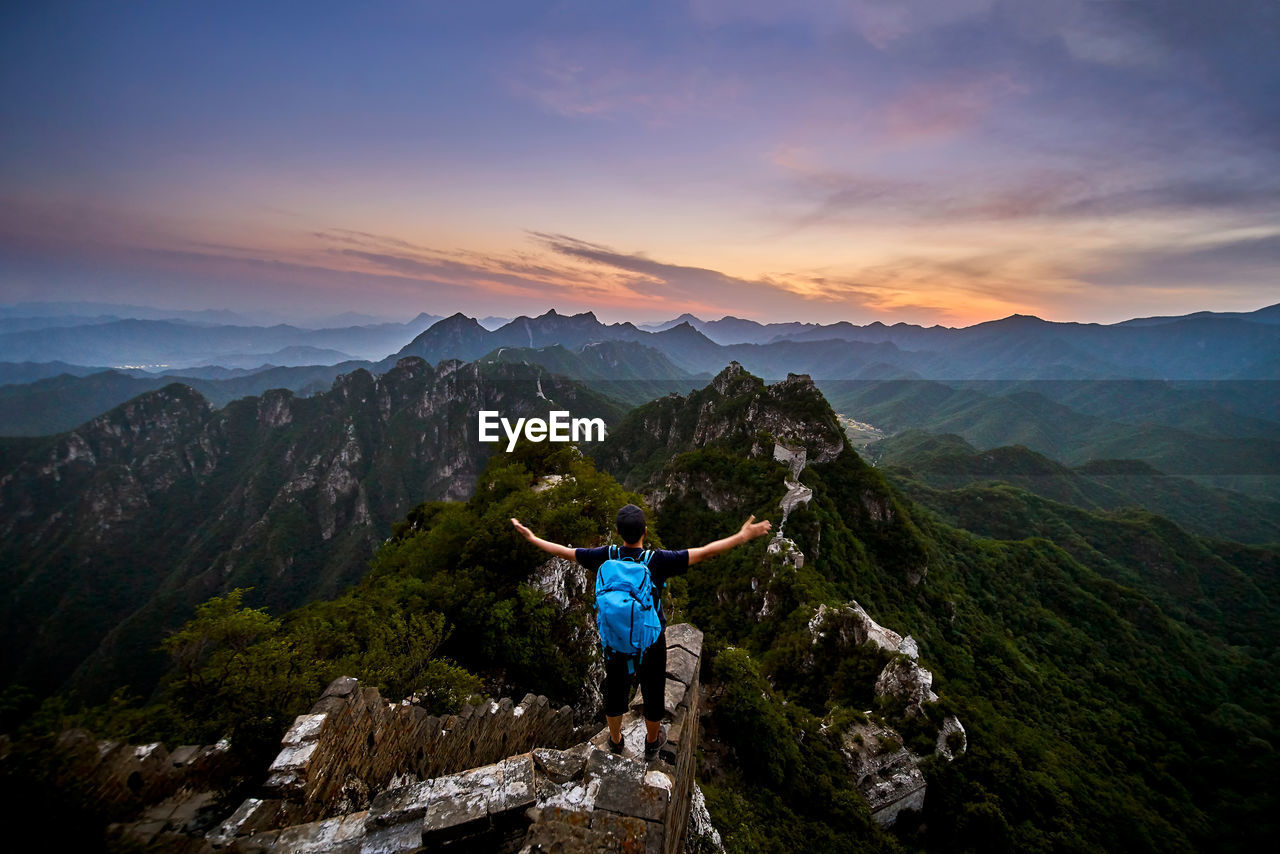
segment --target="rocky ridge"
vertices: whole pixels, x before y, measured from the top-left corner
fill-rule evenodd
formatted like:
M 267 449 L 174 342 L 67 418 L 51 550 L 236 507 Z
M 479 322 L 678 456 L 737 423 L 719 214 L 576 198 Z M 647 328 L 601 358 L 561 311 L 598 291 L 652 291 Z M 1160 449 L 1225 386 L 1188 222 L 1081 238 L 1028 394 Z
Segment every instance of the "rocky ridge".
M 904 810 L 922 810 L 928 785 L 920 768 L 920 757 L 905 746 L 903 737 L 882 717 L 867 709 L 860 720 L 848 726 L 839 736 L 846 767 L 869 805 L 873 818 L 884 826 L 892 825 Z M 819 603 L 808 624 L 812 647 L 826 641 L 847 652 L 867 644 L 890 657 L 875 681 L 875 696 L 892 698 L 902 704 L 906 718 L 927 718 L 925 705 L 937 703 L 940 697 L 932 691 L 932 673 L 920 666 L 918 642 L 877 623 L 857 601 L 851 601 L 834 609 Z M 949 762 L 966 749 L 965 730 L 956 715 L 947 715 L 938 730 L 934 754 Z M 766 554 L 784 567 L 797 568 L 804 565 L 804 555 L 793 542 L 781 536 L 781 525 Z M 763 604 L 758 616 L 767 618 L 772 610 L 767 584 L 761 584 Z M 800 666 L 812 670 L 816 664 L 812 656 Z M 788 452 L 779 445 L 774 456 L 786 456 Z M 788 491 L 788 498 L 794 494 L 794 487 Z M 765 571 L 776 574 L 776 567 Z
M 408 357 L 380 377 L 361 370 L 338 377 L 330 391 L 307 399 L 279 389 L 214 410 L 197 392 L 177 384 L 141 396 L 69 433 L 51 439 L 0 475 L 0 571 L 10 595 L 0 613 L 0 643 L 6 664 L 0 679 L 25 683 L 41 693 L 69 683 L 91 698 L 124 684 L 145 690 L 159 673 L 158 632 L 208 597 L 238 587 L 252 587 L 251 601 L 279 612 L 342 590 L 364 572 L 369 557 L 395 521 L 421 500 L 467 498 L 495 445 L 477 442 L 476 411 L 495 408 L 510 417 L 545 415 L 552 407 L 613 417 L 615 406 L 573 382 L 525 365 L 482 365 L 445 361 L 436 366 Z M 79 627 L 73 638 L 56 628 L 70 622 Z
M 629 414 L 619 428 L 626 437 L 608 443 L 594 454 L 601 467 L 624 475 L 623 479 L 631 486 L 643 481 L 661 464 L 687 449 L 714 446 L 726 447 L 744 455 L 758 457 L 772 453 L 775 442 L 783 442 L 792 448 L 803 449 L 808 460 L 822 463 L 838 456 L 846 445 L 842 431 L 818 389 L 807 375 L 789 375 L 785 380 L 766 386 L 762 380 L 748 373 L 739 363 L 732 362 L 706 387 L 684 396 L 673 394 L 640 407 Z M 661 493 L 655 495 L 661 504 Z
M 759 564 L 751 571 L 749 589 L 735 595 L 719 589 L 715 594 L 723 604 L 747 610 L 757 622 L 777 618 L 793 606 L 787 602 L 796 576 L 810 561 L 788 524 L 814 501 L 814 489 L 804 483 L 806 470 L 854 455 L 836 418 L 808 376 L 794 374 L 770 386 L 732 362 L 706 388 L 685 397 L 670 395 L 628 414 L 599 453 L 601 464 L 640 488 L 650 505 L 660 511 L 678 505 L 681 516 L 700 506 L 718 513 L 744 513 L 742 488 L 724 479 L 717 465 L 685 464 L 684 453 L 723 448 L 727 460 L 763 460 L 783 467 L 751 469 L 762 493 L 778 495 L 776 525 Z M 818 603 L 808 624 L 814 651 L 822 644 L 838 660 L 869 644 L 882 661 L 874 678 L 873 696 L 889 700 L 909 720 L 929 721 L 939 697 L 932 689 L 932 673 L 920 666 L 917 642 L 877 623 L 856 600 L 836 607 Z M 881 824 L 892 824 L 903 809 L 920 809 L 927 791 L 917 756 L 883 715 L 867 710 L 862 721 L 839 735 L 848 770 Z M 843 509 L 850 519 L 872 536 L 902 528 L 906 524 L 890 491 L 874 476 L 855 492 L 857 504 Z M 949 716 L 938 726 L 936 754 L 947 760 L 963 750 L 963 726 Z M 907 565 L 901 583 L 912 586 L 922 583 L 928 571 L 923 560 Z M 802 525 L 805 539 L 816 547 L 821 542 L 821 528 L 810 518 Z M 819 679 L 817 657 L 812 655 L 797 666 Z M 766 485 L 776 476 L 781 489 Z

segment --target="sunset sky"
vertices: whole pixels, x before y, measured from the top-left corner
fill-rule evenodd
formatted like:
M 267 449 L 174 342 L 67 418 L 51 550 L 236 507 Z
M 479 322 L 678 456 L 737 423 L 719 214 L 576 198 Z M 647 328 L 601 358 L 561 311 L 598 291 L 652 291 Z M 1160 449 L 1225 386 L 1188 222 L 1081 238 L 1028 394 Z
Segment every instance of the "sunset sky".
M 784 320 L 969 324 L 1017 313 L 1096 322 L 1204 310 L 1243 311 L 1280 301 L 1280 4 L 1274 0 L 1093 0 L 792 0 L 369 2 L 40 2 L 6 3 L 0 13 L 0 301 L 81 300 L 310 315 L 351 310 L 405 320 L 417 313 L 491 315 L 594 310 L 602 320 L 662 320 L 682 313 Z

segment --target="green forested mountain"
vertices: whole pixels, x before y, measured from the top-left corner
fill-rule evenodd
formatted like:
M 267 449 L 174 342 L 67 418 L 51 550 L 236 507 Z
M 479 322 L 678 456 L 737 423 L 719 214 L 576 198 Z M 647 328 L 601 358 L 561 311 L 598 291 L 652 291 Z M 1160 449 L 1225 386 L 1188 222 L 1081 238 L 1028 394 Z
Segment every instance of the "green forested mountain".
M 68 431 L 141 394 L 158 389 L 176 382 L 193 388 L 215 406 L 222 407 L 233 401 L 279 389 L 287 389 L 300 397 L 327 392 L 337 377 L 343 374 L 376 367 L 372 362 L 345 362 L 340 364 L 296 367 L 276 367 L 217 378 L 189 376 L 182 372 L 172 374 L 139 376 L 119 371 L 98 371 L 82 376 L 63 374 L 29 383 L 0 386 L 0 436 L 45 436 Z M 394 366 L 382 365 L 379 373 Z
M 957 712 L 970 733 L 970 753 L 952 764 L 931 766 L 929 799 L 920 829 L 903 840 L 930 850 L 1239 850 L 1272 832 L 1276 688 L 1277 553 L 1196 537 L 1150 514 L 1109 523 L 1066 507 L 1056 529 L 1038 529 L 1022 511 L 1028 502 L 970 502 L 973 515 L 988 520 L 990 540 L 956 527 L 900 496 L 847 448 L 833 459 L 810 463 L 800 480 L 815 491 L 811 502 L 792 513 L 785 530 L 807 557 L 795 571 L 761 565 L 758 553 L 734 552 L 692 572 L 676 597 L 688 616 L 726 644 L 747 650 L 773 701 L 749 720 L 771 728 L 770 745 L 800 742 L 838 707 L 867 708 L 870 699 L 853 651 L 806 672 L 807 627 L 817 604 L 857 599 L 878 620 L 916 638 L 947 709 Z M 688 399 L 683 448 L 667 434 L 668 460 L 639 477 L 642 492 L 660 502 L 656 521 L 667 543 L 695 542 L 748 512 L 775 512 L 781 467 L 701 437 L 743 434 L 727 426 L 760 409 L 763 388 L 752 394 L 744 388 L 717 395 L 710 388 Z M 788 747 L 770 751 L 748 731 L 716 730 L 738 753 L 706 787 L 716 820 L 741 829 L 736 842 L 763 846 L 775 822 L 807 824 L 805 784 L 782 771 L 762 782 L 751 751 L 777 756 L 775 768 L 805 768 Z M 628 414 L 599 455 L 608 468 L 681 406 L 659 400 Z
M 41 693 L 66 685 L 99 698 L 123 683 L 147 691 L 158 675 L 160 629 L 181 623 L 196 602 L 237 587 L 253 587 L 247 603 L 283 610 L 317 597 L 335 595 L 359 577 L 392 523 L 423 497 L 458 498 L 469 495 L 484 461 L 497 445 L 476 442 L 478 409 L 498 409 L 512 417 L 561 408 L 613 419 L 617 404 L 533 366 L 442 363 L 435 367 L 408 358 L 379 378 L 361 370 L 342 376 L 326 394 L 304 399 L 282 390 L 242 399 L 218 411 L 191 388 L 175 384 L 137 398 L 65 435 L 13 444 L 0 483 L 0 565 L 7 594 L 0 618 L 4 683 L 21 683 Z
M 1147 420 L 1138 422 L 1121 383 L 1115 391 L 1109 382 L 1073 385 L 1045 384 L 950 384 L 916 380 L 824 383 L 823 388 L 837 411 L 872 424 L 891 434 L 916 429 L 938 434 L 956 434 L 978 449 L 1020 445 L 1068 466 L 1079 466 L 1097 460 L 1140 460 L 1166 474 L 1202 478 L 1217 476 L 1220 482 L 1263 497 L 1280 499 L 1280 436 L 1275 432 L 1280 423 L 1268 418 L 1272 404 L 1270 384 L 1256 383 L 1224 389 L 1221 398 L 1244 410 L 1230 409 L 1209 428 L 1205 421 L 1218 405 L 1212 396 L 1152 410 Z M 1105 417 L 1055 401 L 1040 390 L 1072 399 L 1091 399 L 1090 411 L 1111 413 Z M 1197 434 L 1191 427 L 1207 430 Z
M 516 347 L 500 347 L 480 358 L 483 363 L 502 362 L 539 365 L 554 373 L 580 381 L 596 391 L 615 399 L 628 408 L 675 391 L 687 391 L 705 384 L 710 374 L 691 374 L 679 368 L 658 349 L 635 342 L 609 340 L 588 343 L 573 351 L 559 345 L 538 348 Z
M 130 737 L 198 738 L 252 716 L 260 746 L 309 700 L 305 694 L 339 663 L 389 691 L 421 684 L 443 709 L 475 689 L 506 693 L 533 690 L 589 709 L 593 658 L 587 578 L 555 563 L 514 534 L 507 519 L 516 515 L 548 539 L 585 546 L 605 541 L 618 503 L 640 499 L 649 504 L 652 539 L 668 548 L 699 544 L 734 531 L 749 514 L 772 519 L 782 530 L 692 568 L 669 586 L 672 620 L 689 620 L 704 630 L 704 714 L 699 776 L 714 821 L 731 851 L 1240 851 L 1261 848 L 1276 832 L 1277 621 L 1279 555 L 1273 550 L 1204 538 L 1150 513 L 1098 514 L 1006 485 L 940 490 L 914 480 L 888 480 L 849 447 L 833 411 L 806 376 L 768 385 L 734 364 L 700 391 L 657 399 L 622 416 L 588 460 L 566 446 L 530 445 L 492 456 L 466 500 L 426 502 L 407 513 L 354 588 L 294 611 L 252 612 L 234 597 L 212 601 L 177 637 L 204 643 L 204 657 L 183 658 L 184 642 L 171 643 L 175 666 L 151 704 L 135 710 L 97 710 L 86 719 Z M 923 814 L 904 814 L 889 832 L 872 822 L 850 766 L 860 751 L 849 735 L 867 720 L 884 722 L 918 755 L 929 786 Z M 822 622 L 855 601 L 882 625 L 914 638 L 939 700 L 910 704 L 876 690 L 876 675 L 893 656 Z M 936 754 L 939 724 L 954 713 L 967 729 L 968 750 L 950 762 Z M 200 674 L 231 657 L 260 690 L 215 685 Z M 425 641 L 409 650 L 397 639 L 414 624 Z M 953 440 L 934 450 L 964 457 L 965 447 Z M 231 648 L 227 636 L 254 641 Z
M 1088 510 L 1105 511 L 1141 507 L 1200 535 L 1249 543 L 1280 543 L 1280 501 L 1245 495 L 1240 492 L 1206 486 L 1192 480 L 1163 474 L 1145 463 L 1133 460 L 1096 460 L 1072 469 L 1021 446 L 977 450 L 957 434 L 935 435 L 914 429 L 874 443 L 863 449 L 868 458 L 895 475 L 943 489 L 952 489 L 973 484 L 1012 484 L 1044 498 Z

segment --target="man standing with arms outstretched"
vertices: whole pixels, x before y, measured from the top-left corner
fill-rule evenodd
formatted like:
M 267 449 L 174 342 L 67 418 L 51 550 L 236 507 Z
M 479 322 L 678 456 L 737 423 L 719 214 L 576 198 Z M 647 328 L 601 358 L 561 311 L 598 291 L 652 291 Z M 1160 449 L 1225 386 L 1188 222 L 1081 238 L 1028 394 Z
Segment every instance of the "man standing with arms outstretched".
M 771 531 L 771 521 L 756 522 L 752 515 L 734 535 L 695 548 L 680 550 L 654 550 L 648 564 L 653 586 L 652 599 L 665 630 L 666 618 L 661 605 L 661 592 L 668 578 L 685 573 L 690 566 Z M 660 726 L 664 711 L 667 650 L 664 630 L 653 644 L 643 653 L 635 670 L 640 681 L 646 725 L 645 759 L 654 759 L 666 738 Z M 626 709 L 630 678 L 629 657 L 605 650 L 606 676 L 604 690 L 606 718 L 609 730 L 609 745 L 612 752 L 620 754 L 623 749 L 621 722 Z M 530 543 L 555 556 L 575 561 L 594 572 L 610 557 L 608 546 L 575 549 L 540 538 L 513 517 L 511 523 Z M 617 530 L 625 544 L 618 551 L 622 558 L 637 560 L 644 552 L 644 540 L 647 530 L 644 511 L 636 505 L 628 504 L 620 509 L 617 516 Z

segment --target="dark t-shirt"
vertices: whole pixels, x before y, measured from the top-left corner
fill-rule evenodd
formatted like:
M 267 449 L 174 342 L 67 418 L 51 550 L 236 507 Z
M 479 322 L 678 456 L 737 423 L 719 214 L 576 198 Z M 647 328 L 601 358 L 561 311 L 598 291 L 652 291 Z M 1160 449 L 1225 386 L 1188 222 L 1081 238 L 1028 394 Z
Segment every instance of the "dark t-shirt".
M 689 550 L 670 550 L 654 549 L 652 558 L 648 564 L 654 587 L 653 593 L 654 601 L 659 603 L 659 614 L 665 627 L 666 617 L 661 604 L 661 592 L 668 578 L 683 574 L 689 569 Z M 575 554 L 575 559 L 579 564 L 592 571 L 597 570 L 603 562 L 609 558 L 609 546 L 603 546 L 594 548 L 577 548 Z M 645 549 L 623 546 L 619 548 L 619 557 L 638 558 Z

